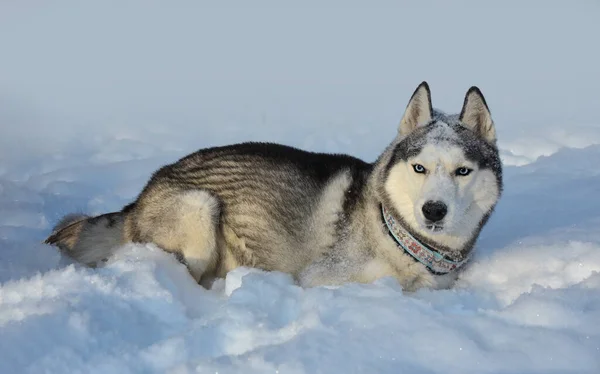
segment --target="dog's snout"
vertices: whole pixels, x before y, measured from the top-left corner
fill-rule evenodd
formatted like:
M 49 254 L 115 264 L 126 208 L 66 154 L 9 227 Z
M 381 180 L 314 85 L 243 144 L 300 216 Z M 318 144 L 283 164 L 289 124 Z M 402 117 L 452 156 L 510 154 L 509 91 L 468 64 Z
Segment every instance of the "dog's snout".
M 447 205 L 440 201 L 428 201 L 422 206 L 422 211 L 426 219 L 432 222 L 437 222 L 441 220 L 446 216 L 447 212 Z

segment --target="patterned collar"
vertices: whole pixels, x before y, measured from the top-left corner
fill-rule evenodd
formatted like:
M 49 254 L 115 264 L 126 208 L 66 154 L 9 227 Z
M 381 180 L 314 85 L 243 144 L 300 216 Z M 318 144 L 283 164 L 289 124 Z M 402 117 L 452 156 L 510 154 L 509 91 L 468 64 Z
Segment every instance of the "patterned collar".
M 384 222 L 390 234 L 400 248 L 408 254 L 428 268 L 429 271 L 436 275 L 442 275 L 447 274 L 461 267 L 468 259 L 458 262 L 447 259 L 441 254 L 435 250 L 421 243 L 402 227 L 388 210 L 381 203 L 382 217 Z

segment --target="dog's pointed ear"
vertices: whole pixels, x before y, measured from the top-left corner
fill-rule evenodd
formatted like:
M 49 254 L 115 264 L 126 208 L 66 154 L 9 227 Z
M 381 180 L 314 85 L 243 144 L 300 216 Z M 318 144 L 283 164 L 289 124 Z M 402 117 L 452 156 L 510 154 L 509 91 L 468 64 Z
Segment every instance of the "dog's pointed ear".
M 473 86 L 467 91 L 459 119 L 465 126 L 473 131 L 481 137 L 491 143 L 496 143 L 496 133 L 494 124 L 488 107 L 484 97 L 478 87 Z
M 402 138 L 407 135 L 419 126 L 427 123 L 432 120 L 433 110 L 431 100 L 431 95 L 429 85 L 424 80 L 417 88 L 411 97 L 399 126 L 399 134 Z

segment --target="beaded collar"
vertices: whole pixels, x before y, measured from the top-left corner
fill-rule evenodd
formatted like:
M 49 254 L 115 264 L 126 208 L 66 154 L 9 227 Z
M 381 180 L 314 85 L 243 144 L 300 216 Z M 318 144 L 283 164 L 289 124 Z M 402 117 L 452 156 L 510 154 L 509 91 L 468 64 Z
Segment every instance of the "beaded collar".
M 402 227 L 388 210 L 381 204 L 382 218 L 388 230 L 390 235 L 401 249 L 428 268 L 433 274 L 440 275 L 447 274 L 461 267 L 468 260 L 465 259 L 459 262 L 450 260 L 445 257 L 436 250 L 421 243 Z

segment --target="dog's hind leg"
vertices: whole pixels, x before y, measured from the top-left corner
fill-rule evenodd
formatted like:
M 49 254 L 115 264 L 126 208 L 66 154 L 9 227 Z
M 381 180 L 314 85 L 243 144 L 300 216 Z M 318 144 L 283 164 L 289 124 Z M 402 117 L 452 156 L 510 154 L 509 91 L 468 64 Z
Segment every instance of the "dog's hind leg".
M 220 216 L 219 201 L 212 194 L 203 190 L 170 190 L 151 194 L 141 201 L 135 224 L 139 234 L 143 241 L 152 242 L 165 250 L 176 254 L 187 266 L 192 276 L 199 282 L 206 273 L 214 272 L 218 259 L 217 237 L 219 217 Z

